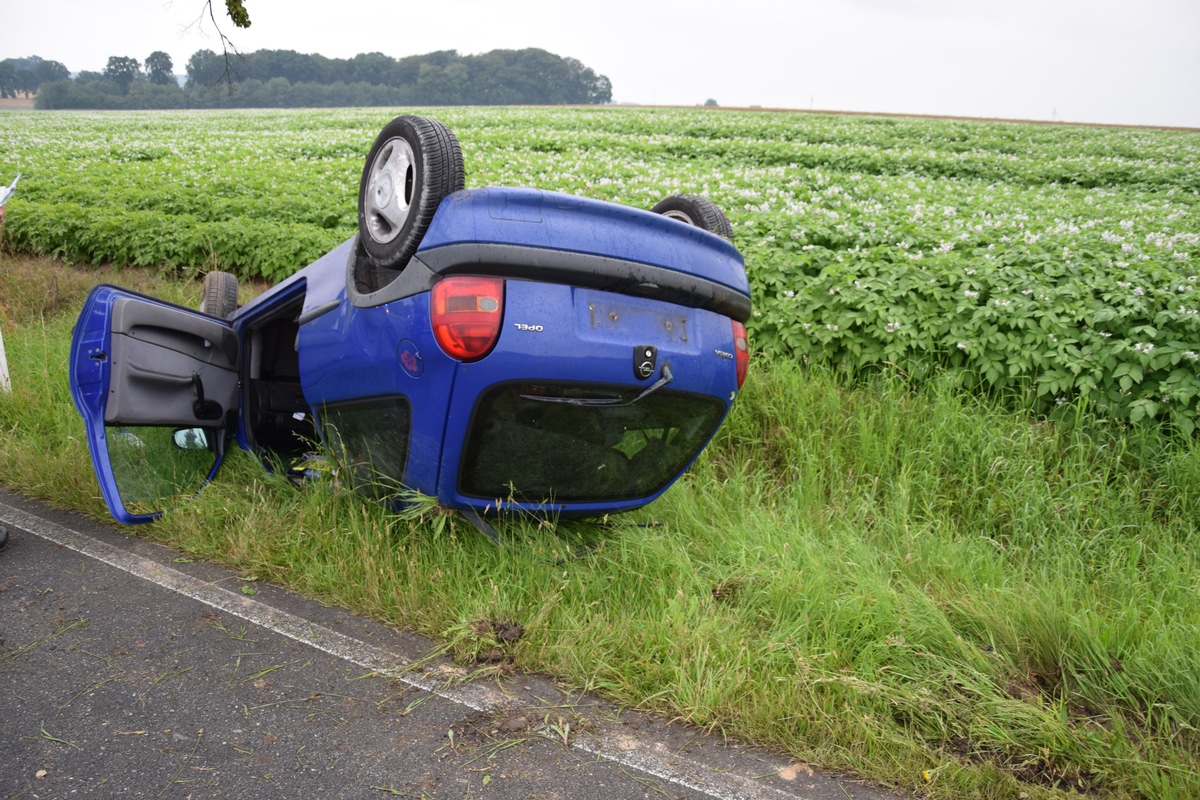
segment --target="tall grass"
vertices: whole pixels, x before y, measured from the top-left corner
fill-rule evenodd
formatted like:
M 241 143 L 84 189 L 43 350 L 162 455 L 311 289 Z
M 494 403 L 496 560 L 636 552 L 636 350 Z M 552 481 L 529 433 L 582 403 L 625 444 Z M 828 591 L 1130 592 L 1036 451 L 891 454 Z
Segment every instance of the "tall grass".
M 1171 440 L 1155 429 L 1108 426 L 1082 413 L 1056 421 L 1030 419 L 936 379 L 914 391 L 898 373 L 854 382 L 827 370 L 758 361 L 729 421 L 692 471 L 657 504 L 603 523 L 544 525 L 518 520 L 500 523 L 504 545 L 498 549 L 455 516 L 425 504 L 400 517 L 327 484 L 299 490 L 237 453 L 198 501 L 136 532 L 394 624 L 439 637 L 456 657 L 494 671 L 497 657 L 616 699 L 789 752 L 798 759 L 941 797 L 1044 797 L 1076 790 L 1117 798 L 1200 797 L 1200 591 L 1200 560 L 1193 546 L 1200 513 L 1200 449 L 1193 440 Z M 5 333 L 15 393 L 0 397 L 0 458 L 5 486 L 104 517 L 66 385 L 65 356 L 74 311 L 92 275 L 0 259 Z M 40 307 L 47 292 L 20 288 L 48 274 L 77 295 L 56 309 Z M 143 285 L 186 302 L 195 285 Z M 501 641 L 493 633 L 508 621 L 525 627 L 519 641 Z

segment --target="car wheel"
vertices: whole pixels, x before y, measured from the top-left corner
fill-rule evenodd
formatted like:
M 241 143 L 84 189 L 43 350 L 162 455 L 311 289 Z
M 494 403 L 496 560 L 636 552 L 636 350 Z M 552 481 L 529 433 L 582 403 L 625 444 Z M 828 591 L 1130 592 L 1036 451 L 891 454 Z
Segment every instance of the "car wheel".
M 231 319 L 237 310 L 238 280 L 236 276 L 230 273 L 218 271 L 211 271 L 205 275 L 202 298 L 199 309 L 203 313 L 225 320 Z
M 733 236 L 732 227 L 726 216 L 716 204 L 703 197 L 692 195 L 673 195 L 661 201 L 650 210 L 654 212 L 703 229 L 716 234 L 732 242 Z
M 415 252 L 442 199 L 449 194 L 464 188 L 465 176 L 462 155 L 458 141 L 447 127 L 432 119 L 406 115 L 395 118 L 381 130 L 367 156 L 360 183 L 358 201 L 358 219 L 361 243 L 369 258 L 378 267 L 402 266 Z

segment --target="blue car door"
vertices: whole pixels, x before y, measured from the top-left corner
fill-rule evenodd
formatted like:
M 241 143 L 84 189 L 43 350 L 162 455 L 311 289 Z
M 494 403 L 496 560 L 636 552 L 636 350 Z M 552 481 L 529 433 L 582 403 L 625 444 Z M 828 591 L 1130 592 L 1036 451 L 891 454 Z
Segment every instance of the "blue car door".
M 150 521 L 183 497 L 194 493 L 213 476 L 223 456 L 226 430 L 237 426 L 240 346 L 230 323 L 110 285 L 99 285 L 89 294 L 74 330 L 70 358 L 70 388 L 76 407 L 84 419 L 90 455 L 102 493 L 114 518 L 126 524 Z

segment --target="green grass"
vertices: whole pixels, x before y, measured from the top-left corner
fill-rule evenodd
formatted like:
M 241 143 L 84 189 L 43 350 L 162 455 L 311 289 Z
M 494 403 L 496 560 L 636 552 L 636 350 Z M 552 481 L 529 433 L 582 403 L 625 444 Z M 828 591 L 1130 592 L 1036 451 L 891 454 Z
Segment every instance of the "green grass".
M 1115 798 L 1200 797 L 1200 559 L 1193 545 L 1200 512 L 1200 446 L 1149 427 L 1127 428 L 1078 414 L 1052 422 L 1029 418 L 935 378 L 913 389 L 899 373 L 852 381 L 829 370 L 758 360 L 728 423 L 694 469 L 655 505 L 605 524 L 504 522 L 500 550 L 455 516 L 426 504 L 398 517 L 359 497 L 318 484 L 299 491 L 238 452 L 196 502 L 135 533 L 394 624 L 438 637 L 462 661 L 503 658 L 623 702 L 786 751 L 800 760 L 937 797 L 1045 797 L 1077 790 Z M 161 281 L 136 271 L 115 275 L 0 255 L 0 318 L 15 391 L 0 397 L 0 459 L 5 487 L 106 519 L 68 392 L 65 362 L 71 325 L 87 288 L 101 277 L 194 305 L 198 283 Z M 515 643 L 495 635 L 509 621 L 526 629 Z

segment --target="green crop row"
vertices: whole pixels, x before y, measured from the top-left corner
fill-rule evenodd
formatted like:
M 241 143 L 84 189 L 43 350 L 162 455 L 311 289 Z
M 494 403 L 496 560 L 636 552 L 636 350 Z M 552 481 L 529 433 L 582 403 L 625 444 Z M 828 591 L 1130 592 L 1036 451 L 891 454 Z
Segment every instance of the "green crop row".
M 1200 292 L 1200 134 L 1192 132 L 688 109 L 445 108 L 427 111 L 452 127 L 462 142 L 470 185 L 530 185 L 649 208 L 669 193 L 703 193 L 727 210 L 751 276 L 755 314 L 750 324 L 755 349 L 774 356 L 832 363 L 854 372 L 890 364 L 917 378 L 935 369 L 955 369 L 965 382 L 1011 395 L 1040 412 L 1084 403 L 1118 420 L 1165 419 L 1189 433 L 1200 420 Z M 197 271 L 220 267 L 246 277 L 280 280 L 355 233 L 357 181 L 369 142 L 393 113 L 376 109 L 88 114 L 6 113 L 0 135 L 0 182 L 24 172 L 18 195 L 10 204 L 5 239 L 18 250 L 58 254 L 70 261 Z
M 979 250 L 958 256 L 944 252 L 913 261 L 884 246 L 862 250 L 854 262 L 822 264 L 827 253 L 802 253 L 792 265 L 808 278 L 795 288 L 760 293 L 758 342 L 782 352 L 859 369 L 888 363 L 921 377 L 932 367 L 953 367 L 965 380 L 1024 397 L 1024 402 L 1044 414 L 1067 402 L 1088 404 L 1104 415 L 1133 422 L 1164 416 L 1186 433 L 1195 430 L 1200 383 L 1200 320 L 1195 275 L 1183 275 L 1156 265 L 1119 266 L 1084 255 L 1071 259 L 1032 248 L 1014 248 L 998 256 Z
M 200 274 L 213 269 L 230 269 L 244 275 L 278 282 L 296 271 L 296 266 L 311 262 L 342 241 L 332 231 L 307 224 L 269 221 L 252 217 L 209 220 L 186 214 L 167 216 L 155 211 L 101 207 L 86 207 L 73 203 L 30 203 L 22 205 L 22 224 L 12 226 L 6 236 L 16 249 L 46 253 L 74 263 L 110 263 L 118 267 L 145 265 L 167 265 L 186 273 Z

